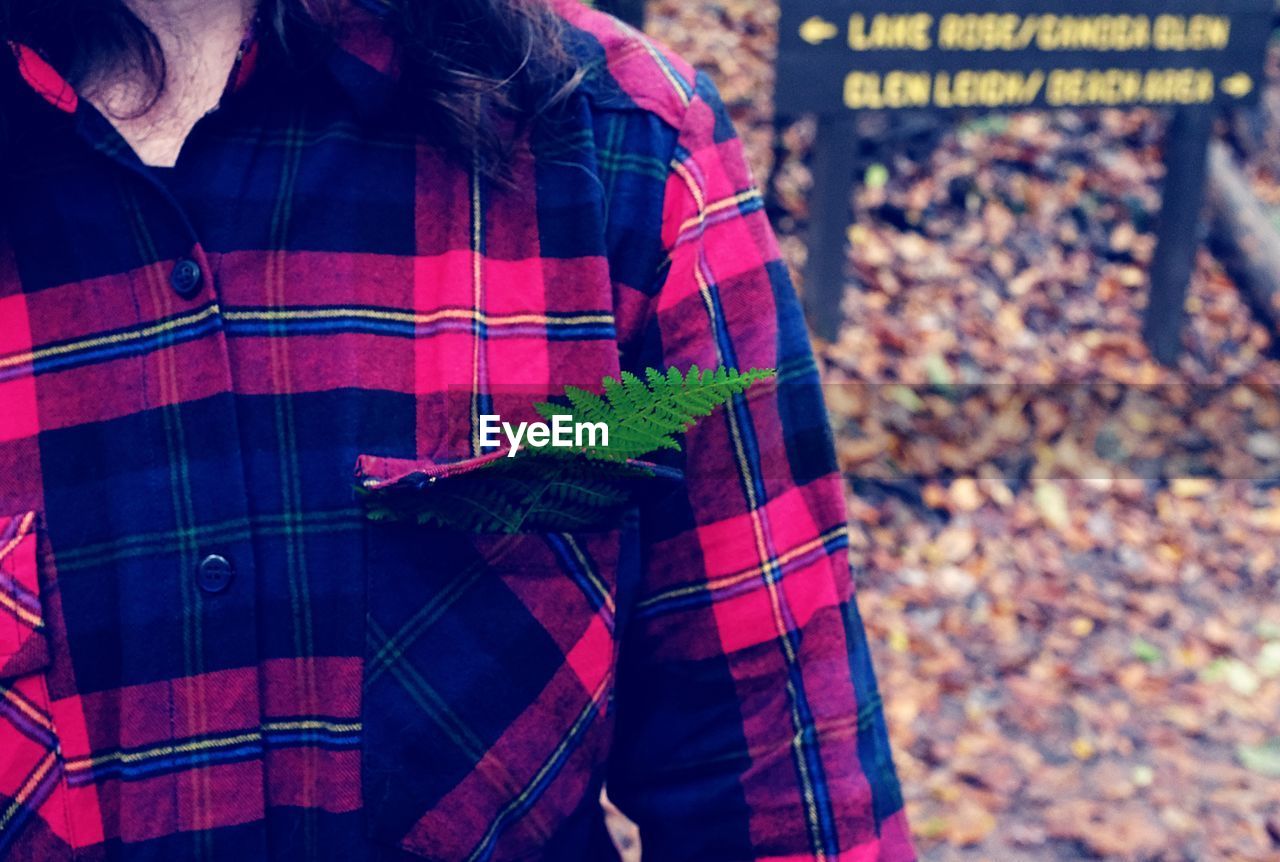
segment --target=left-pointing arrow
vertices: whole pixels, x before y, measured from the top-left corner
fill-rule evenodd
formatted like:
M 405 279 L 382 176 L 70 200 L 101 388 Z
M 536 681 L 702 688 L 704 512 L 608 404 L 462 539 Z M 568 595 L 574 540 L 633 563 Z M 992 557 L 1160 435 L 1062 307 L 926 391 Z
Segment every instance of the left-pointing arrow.
M 819 16 L 813 16 L 808 19 L 800 26 L 799 33 L 803 40 L 812 45 L 818 45 L 836 37 L 839 33 L 838 27 L 833 23 Z

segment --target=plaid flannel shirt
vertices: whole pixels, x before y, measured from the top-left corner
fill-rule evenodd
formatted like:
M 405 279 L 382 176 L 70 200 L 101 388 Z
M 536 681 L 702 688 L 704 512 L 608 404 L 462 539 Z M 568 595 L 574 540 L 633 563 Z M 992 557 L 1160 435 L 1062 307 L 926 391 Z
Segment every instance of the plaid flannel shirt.
M 108 122 L 30 48 L 0 52 L 0 96 L 13 123 L 0 200 L 0 858 L 20 860 L 613 859 L 596 800 L 602 786 L 640 826 L 647 860 L 906 860 L 912 858 L 863 629 L 852 598 L 842 488 L 801 315 L 728 116 L 705 77 L 612 18 L 557 0 L 572 50 L 590 72 L 564 116 L 528 132 L 514 153 L 512 189 L 444 160 L 397 112 L 396 50 L 376 11 L 352 5 L 322 72 L 302 78 L 267 41 L 247 41 L 220 108 L 197 124 L 170 178 L 144 166 Z M 629 369 L 692 365 L 778 368 L 778 383 L 753 390 L 696 427 L 668 462 L 684 481 L 658 505 L 633 508 L 610 530 L 492 537 L 368 520 L 352 479 L 392 484 L 447 463 L 464 472 L 478 457 L 477 416 L 529 419 L 534 400 Z

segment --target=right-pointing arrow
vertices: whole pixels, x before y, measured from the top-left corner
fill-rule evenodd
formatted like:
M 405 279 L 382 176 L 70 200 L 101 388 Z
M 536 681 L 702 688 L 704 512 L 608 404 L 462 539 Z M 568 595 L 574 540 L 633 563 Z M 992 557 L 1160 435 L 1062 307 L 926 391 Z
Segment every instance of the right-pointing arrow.
M 1242 98 L 1248 95 L 1253 89 L 1253 83 L 1252 79 L 1248 74 L 1241 72 L 1226 78 L 1221 81 L 1221 89 L 1227 94 L 1236 98 Z

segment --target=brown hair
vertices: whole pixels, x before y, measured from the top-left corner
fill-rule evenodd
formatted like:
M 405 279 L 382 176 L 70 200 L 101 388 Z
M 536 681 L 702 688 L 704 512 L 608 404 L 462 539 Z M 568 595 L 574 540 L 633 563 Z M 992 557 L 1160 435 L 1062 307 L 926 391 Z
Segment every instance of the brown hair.
M 542 0 L 388 0 L 385 14 L 388 27 L 401 48 L 404 91 L 416 95 L 406 102 L 422 119 L 422 130 L 455 159 L 477 160 L 488 175 L 501 176 L 515 131 L 564 102 L 582 78 L 564 45 L 561 21 Z M 152 102 L 164 91 L 165 60 L 157 38 L 122 0 L 0 0 L 0 40 L 21 43 L 39 51 L 76 87 L 105 68 L 135 70 L 150 85 Z M 310 55 L 330 41 L 344 0 L 261 0 L 260 13 L 269 33 L 297 59 Z M 0 102 L 0 131 L 3 135 L 3 106 Z

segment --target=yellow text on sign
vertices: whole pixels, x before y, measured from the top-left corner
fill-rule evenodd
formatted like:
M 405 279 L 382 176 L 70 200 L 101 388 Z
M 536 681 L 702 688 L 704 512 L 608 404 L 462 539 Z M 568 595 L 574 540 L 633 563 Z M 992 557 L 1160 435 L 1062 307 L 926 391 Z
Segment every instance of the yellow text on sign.
M 934 93 L 935 104 L 940 107 L 973 107 L 996 108 L 1027 105 L 1035 101 L 1044 85 L 1045 73 L 1037 70 L 1029 73 L 992 70 L 966 70 L 953 73 L 940 72 L 935 76 Z
M 1160 15 L 1155 20 L 1153 38 L 1154 47 L 1158 50 L 1180 51 L 1203 50 L 1224 50 L 1230 41 L 1230 19 L 1223 16 L 1197 15 L 1193 16 Z
M 938 47 L 947 50 L 970 51 L 1073 50 L 1120 51 L 1150 48 L 1151 23 L 1148 15 L 1105 14 L 1088 16 L 989 14 L 950 14 L 942 16 L 939 26 Z
M 1231 34 L 1231 18 L 1218 15 L 1141 15 L 1119 14 L 1078 15 L 991 13 L 951 13 L 941 16 L 937 25 L 936 48 L 952 51 L 1141 51 L 1219 51 L 1228 48 Z M 848 42 L 853 50 L 894 49 L 923 51 L 934 47 L 930 21 L 919 34 L 920 21 L 931 16 L 895 14 L 851 17 Z
M 1122 69 L 1058 69 L 1022 71 L 992 70 L 964 70 L 953 72 L 890 71 L 885 73 L 853 72 L 846 76 L 843 89 L 843 103 L 852 110 L 927 108 L 959 108 L 1014 109 L 1040 103 L 1055 107 L 1113 106 L 1139 104 L 1193 105 L 1213 102 L 1215 88 L 1215 77 L 1211 70 L 1192 68 L 1169 68 L 1145 71 Z M 1243 92 L 1243 87 L 1229 78 L 1221 82 L 1225 91 L 1233 85 Z
M 996 70 L 972 70 L 952 73 L 892 71 L 885 74 L 854 72 L 845 77 L 844 102 L 848 108 L 858 110 L 939 107 L 974 107 L 995 108 L 1024 106 L 1035 102 L 1045 82 L 1045 74 L 1042 70 L 1029 73 Z
M 1136 103 L 1182 105 L 1208 104 L 1214 99 L 1214 74 L 1208 70 L 1191 68 L 1150 70 L 1146 72 L 1127 70 L 1056 70 L 1051 74 L 1046 91 L 1046 102 L 1052 106 L 1124 105 Z
M 916 14 L 877 14 L 868 19 L 862 14 L 851 14 L 848 32 L 848 44 L 853 51 L 881 50 L 904 50 L 927 51 L 933 46 L 931 34 L 933 15 L 920 13 Z
M 918 108 L 929 107 L 932 103 L 932 74 L 927 72 L 891 71 L 882 76 L 875 73 L 853 72 L 846 77 L 844 87 L 844 102 L 849 109 L 859 110 Z

